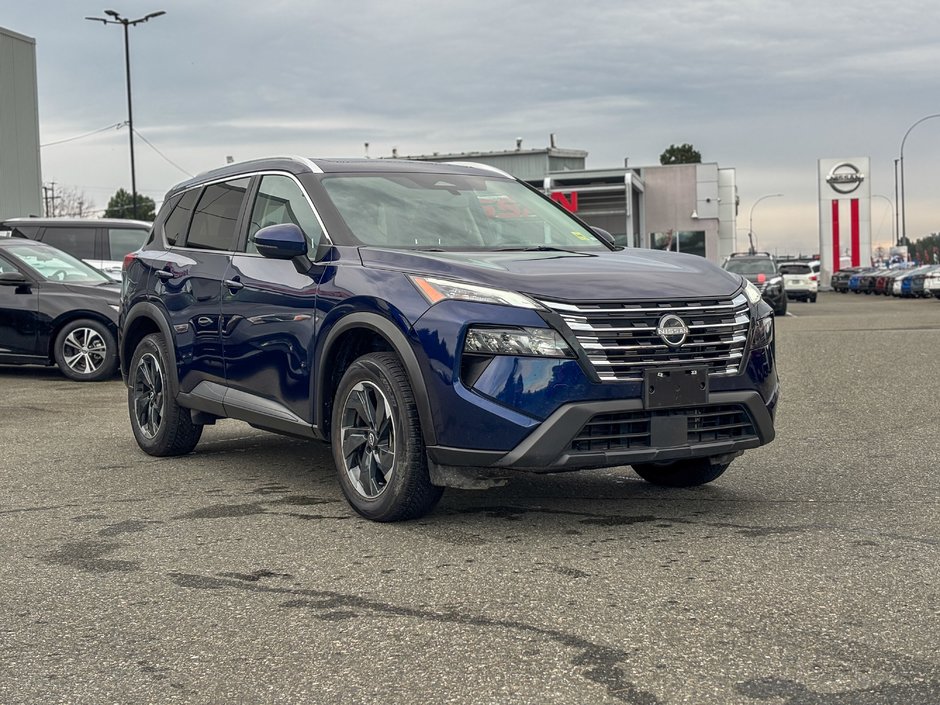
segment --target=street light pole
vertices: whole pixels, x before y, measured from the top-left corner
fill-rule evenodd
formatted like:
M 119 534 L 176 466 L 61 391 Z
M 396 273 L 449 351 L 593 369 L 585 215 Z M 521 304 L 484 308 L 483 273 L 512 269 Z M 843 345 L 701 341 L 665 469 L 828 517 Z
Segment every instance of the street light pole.
M 753 212 L 758 203 L 768 198 L 777 197 L 782 197 L 783 193 L 776 193 L 774 194 L 770 194 L 764 195 L 757 199 L 751 207 L 749 214 L 749 229 L 748 233 L 750 248 L 750 254 L 754 254 L 756 250 L 753 237 Z
M 894 210 L 894 217 L 895 221 L 894 225 L 895 245 L 900 246 L 900 234 L 899 213 L 899 209 L 895 207 Z M 899 159 L 894 159 L 894 175 L 895 197 L 894 203 L 897 204 L 899 203 L 898 199 L 899 195 L 898 186 L 898 171 Z
M 900 236 L 907 244 L 906 227 L 906 216 L 904 168 L 904 148 L 906 140 L 913 129 L 921 123 L 927 120 L 940 117 L 940 113 L 927 115 L 921 118 L 912 124 L 905 133 L 902 139 L 900 149 L 900 201 L 901 223 L 901 231 Z
M 892 212 L 892 219 L 895 220 L 895 211 L 894 204 L 891 199 L 884 195 L 878 194 L 871 194 L 872 198 L 880 198 L 885 200 L 888 204 Z M 896 232 L 892 232 L 892 240 L 896 240 Z
M 128 122 L 131 178 L 132 194 L 132 212 L 134 220 L 138 218 L 138 198 L 136 186 L 136 176 L 134 146 L 134 134 L 132 108 L 131 77 L 129 51 L 129 27 L 146 22 L 156 17 L 166 14 L 165 11 L 157 11 L 135 20 L 130 20 L 121 16 L 117 11 L 105 9 L 104 13 L 113 19 L 94 17 L 85 17 L 86 20 L 99 21 L 105 24 L 123 24 L 125 57 L 127 103 L 128 107 Z

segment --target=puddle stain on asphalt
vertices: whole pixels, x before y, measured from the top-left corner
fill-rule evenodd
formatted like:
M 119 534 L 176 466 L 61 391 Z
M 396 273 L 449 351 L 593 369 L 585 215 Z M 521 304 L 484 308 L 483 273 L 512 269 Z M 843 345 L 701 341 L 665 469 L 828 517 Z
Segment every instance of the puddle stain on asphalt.
M 140 561 L 134 560 L 124 560 L 106 559 L 105 556 L 123 547 L 121 543 L 89 540 L 63 543 L 56 552 L 48 554 L 42 559 L 45 563 L 75 568 L 83 571 L 98 573 L 121 572 L 132 572 L 140 570 Z
M 902 703 L 906 705 L 936 705 L 940 700 L 940 681 L 934 679 L 920 680 L 916 682 L 895 683 L 885 682 L 869 688 L 837 692 L 819 692 L 811 690 L 805 685 L 797 681 L 780 678 L 769 677 L 745 681 L 734 686 L 738 693 L 752 699 L 773 701 L 782 705 L 882 705 L 886 703 Z
M 259 581 L 243 581 L 186 573 L 172 572 L 167 575 L 180 587 L 193 589 L 212 590 L 234 589 L 264 594 L 290 596 L 282 603 L 282 607 L 312 609 L 320 612 L 318 618 L 330 621 L 338 621 L 360 617 L 364 613 L 409 618 L 431 622 L 515 631 L 548 639 L 579 652 L 572 658 L 572 664 L 583 669 L 582 674 L 585 678 L 605 688 L 609 696 L 632 705 L 663 705 L 662 701 L 649 692 L 643 691 L 627 679 L 621 664 L 630 656 L 626 651 L 597 644 L 575 635 L 514 620 L 503 620 L 465 614 L 458 612 L 436 612 L 418 608 L 397 606 L 358 596 L 330 591 L 285 587 L 263 584 Z

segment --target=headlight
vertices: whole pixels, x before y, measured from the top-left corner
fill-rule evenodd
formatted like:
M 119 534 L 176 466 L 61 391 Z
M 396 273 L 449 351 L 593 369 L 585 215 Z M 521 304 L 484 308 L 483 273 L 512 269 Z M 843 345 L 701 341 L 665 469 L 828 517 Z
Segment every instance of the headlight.
M 762 348 L 771 344 L 774 336 L 774 317 L 771 315 L 757 320 L 753 326 L 752 339 L 752 347 L 757 348 Z
M 539 309 L 544 308 L 539 304 L 530 298 L 516 292 L 431 277 L 409 275 L 409 278 L 431 304 L 447 299 L 464 301 L 499 304 L 531 309 Z
M 574 357 L 572 350 L 556 330 L 548 328 L 517 328 L 509 327 L 503 328 L 471 327 L 467 333 L 464 346 L 464 352 L 482 354 L 559 357 Z
M 745 280 L 744 293 L 751 304 L 757 304 L 763 299 L 760 291 L 754 284 L 747 280 Z

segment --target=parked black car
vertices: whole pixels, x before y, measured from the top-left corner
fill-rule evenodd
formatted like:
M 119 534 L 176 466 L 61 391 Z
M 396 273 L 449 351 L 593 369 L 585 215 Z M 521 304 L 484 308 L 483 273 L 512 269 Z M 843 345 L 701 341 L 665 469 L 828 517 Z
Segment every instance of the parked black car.
M 742 275 L 748 281 L 755 285 L 760 291 L 765 302 L 773 308 L 775 315 L 781 316 L 786 314 L 788 297 L 786 292 L 784 278 L 780 271 L 776 260 L 768 253 L 734 253 L 722 265 L 725 270 Z
M 0 238 L 0 364 L 56 364 L 67 377 L 79 381 L 98 381 L 115 375 L 118 363 L 116 340 L 120 287 L 103 274 L 68 254 L 45 244 L 18 238 Z
M 852 277 L 865 269 L 859 266 L 854 266 L 841 269 L 832 274 L 830 281 L 830 285 L 833 290 L 840 293 L 848 293 L 850 290 L 849 284 Z
M 123 259 L 125 255 L 138 249 L 146 239 L 151 226 L 151 222 L 119 219 L 37 218 L 12 218 L 0 223 L 0 235 L 5 234 L 14 237 L 22 237 L 40 241 L 66 252 L 103 272 L 115 281 L 120 281 Z

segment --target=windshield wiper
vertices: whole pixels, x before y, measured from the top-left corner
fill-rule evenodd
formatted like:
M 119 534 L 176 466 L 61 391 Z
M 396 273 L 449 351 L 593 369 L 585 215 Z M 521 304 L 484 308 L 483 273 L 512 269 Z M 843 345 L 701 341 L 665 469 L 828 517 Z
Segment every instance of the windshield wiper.
M 501 252 L 509 252 L 518 251 L 522 252 L 531 251 L 547 251 L 562 252 L 574 254 L 590 254 L 573 250 L 545 245 L 536 245 L 534 246 L 523 246 L 498 248 L 494 251 Z

